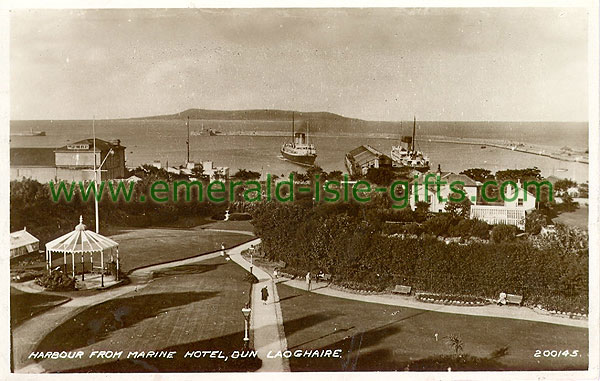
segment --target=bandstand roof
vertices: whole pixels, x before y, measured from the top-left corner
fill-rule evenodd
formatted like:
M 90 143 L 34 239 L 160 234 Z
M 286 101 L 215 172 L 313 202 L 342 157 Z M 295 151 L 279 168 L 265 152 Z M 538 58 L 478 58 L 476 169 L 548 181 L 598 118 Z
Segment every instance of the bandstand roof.
M 46 250 L 54 252 L 78 253 L 85 252 L 100 252 L 118 246 L 117 242 L 92 231 L 86 230 L 86 226 L 82 223 L 82 218 L 80 215 L 80 223 L 75 227 L 74 231 L 68 233 L 56 239 L 46 243 Z

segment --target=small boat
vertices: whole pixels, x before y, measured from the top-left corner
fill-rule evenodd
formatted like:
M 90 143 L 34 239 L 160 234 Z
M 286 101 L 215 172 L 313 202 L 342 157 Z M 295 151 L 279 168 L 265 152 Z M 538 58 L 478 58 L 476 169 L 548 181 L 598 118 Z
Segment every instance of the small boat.
M 313 144 L 308 143 L 308 124 L 307 127 L 307 133 L 296 133 L 295 128 L 294 113 L 292 113 L 292 141 L 283 144 L 280 151 L 284 158 L 290 161 L 301 165 L 310 166 L 314 165 L 317 155 L 316 150 Z
M 484 145 L 483 145 L 479 148 L 484 149 L 488 148 Z
M 46 132 L 44 131 L 33 131 L 32 127 L 29 132 L 14 133 L 10 135 L 13 136 L 25 136 L 29 137 L 38 136 L 46 136 Z
M 191 134 L 193 136 L 216 136 L 218 132 L 211 128 L 205 129 L 203 123 L 200 131 L 192 131 Z

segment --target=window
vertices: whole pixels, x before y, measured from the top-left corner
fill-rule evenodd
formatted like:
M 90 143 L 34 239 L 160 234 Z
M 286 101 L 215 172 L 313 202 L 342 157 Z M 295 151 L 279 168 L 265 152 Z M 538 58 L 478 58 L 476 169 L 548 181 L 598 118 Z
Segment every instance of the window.
M 523 199 L 519 199 L 518 202 L 518 206 L 523 206 L 524 204 L 523 203 Z

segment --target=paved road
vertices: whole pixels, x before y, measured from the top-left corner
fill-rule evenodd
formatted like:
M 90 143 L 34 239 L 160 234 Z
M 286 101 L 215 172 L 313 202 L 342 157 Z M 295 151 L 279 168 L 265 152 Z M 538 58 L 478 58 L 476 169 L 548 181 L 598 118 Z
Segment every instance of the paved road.
M 252 292 L 252 297 L 251 330 L 254 336 L 254 348 L 258 351 L 258 356 L 262 361 L 262 365 L 258 372 L 283 372 L 290 371 L 288 360 L 281 357 L 273 358 L 268 358 L 269 353 L 274 355 L 287 349 L 287 343 L 283 327 L 283 319 L 280 307 L 279 298 L 274 282 L 270 275 L 265 271 L 260 268 L 253 266 L 241 256 L 241 250 L 230 250 L 228 253 L 231 259 L 248 271 L 251 271 L 257 278 L 259 282 L 253 285 Z M 261 289 L 266 286 L 269 296 L 266 305 L 261 301 Z M 249 243 L 253 245 L 257 244 L 261 241 L 258 239 Z

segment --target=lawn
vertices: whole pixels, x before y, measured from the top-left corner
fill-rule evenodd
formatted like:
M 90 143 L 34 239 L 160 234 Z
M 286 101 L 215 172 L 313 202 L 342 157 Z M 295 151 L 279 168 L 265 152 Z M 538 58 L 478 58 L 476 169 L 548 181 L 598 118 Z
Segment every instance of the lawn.
M 228 233 L 203 230 L 199 228 L 189 229 L 147 228 L 145 229 L 134 229 L 109 237 L 119 243 L 119 253 L 122 271 L 126 273 L 136 268 L 190 257 L 204 253 L 219 250 L 223 241 L 228 248 L 253 239 L 251 236 L 234 233 Z M 63 265 L 63 256 L 56 253 L 53 257 L 53 266 Z M 77 271 L 80 271 L 80 258 L 76 258 Z M 86 266 L 89 271 L 89 257 L 86 255 Z M 229 229 L 224 223 L 222 229 Z M 96 254 L 95 261 L 100 256 Z M 71 263 L 68 256 L 67 263 Z
M 56 295 L 41 293 L 31 293 L 23 292 L 12 287 L 10 289 L 10 303 L 11 327 L 14 327 L 35 315 L 68 301 L 70 298 Z
M 436 312 L 354 301 L 311 293 L 279 284 L 278 289 L 284 321 L 285 332 L 289 349 L 342 349 L 342 359 L 308 358 L 290 358 L 291 371 L 351 371 L 404 370 L 410 362 L 434 356 L 449 355 L 453 353 L 443 337 L 450 335 L 458 335 L 464 343 L 464 354 L 487 358 L 491 353 L 508 346 L 508 354 L 494 361 L 494 368 L 505 370 L 556 370 L 587 369 L 588 357 L 588 330 L 579 328 L 511 319 L 480 317 Z M 534 357 L 536 349 L 547 350 L 579 350 L 580 356 L 575 357 L 539 358 Z M 438 333 L 438 342 L 434 337 Z
M 80 360 L 39 360 L 41 365 L 49 372 L 198 372 L 221 371 L 254 371 L 260 367 L 260 359 L 238 360 L 227 360 L 205 358 L 183 359 L 187 350 L 220 350 L 228 354 L 232 351 L 242 349 L 244 320 L 241 311 L 248 298 L 250 284 L 245 280 L 246 272 L 236 264 L 219 257 L 194 264 L 175 267 L 154 274 L 153 280 L 144 288 L 85 310 L 55 329 L 40 342 L 36 351 L 84 351 L 86 355 Z M 125 359 L 129 351 L 177 351 L 173 359 Z M 93 351 L 124 351 L 120 360 L 89 358 L 89 354 Z
M 559 223 L 580 228 L 587 230 L 588 228 L 588 221 L 589 207 L 585 205 L 580 205 L 579 208 L 572 212 L 561 213 L 559 216 L 553 219 L 553 223 Z

